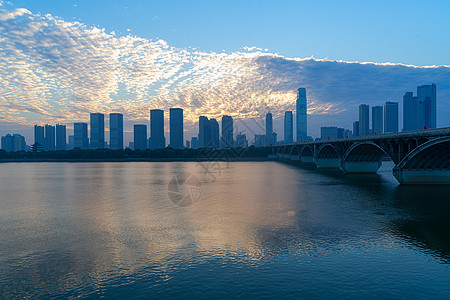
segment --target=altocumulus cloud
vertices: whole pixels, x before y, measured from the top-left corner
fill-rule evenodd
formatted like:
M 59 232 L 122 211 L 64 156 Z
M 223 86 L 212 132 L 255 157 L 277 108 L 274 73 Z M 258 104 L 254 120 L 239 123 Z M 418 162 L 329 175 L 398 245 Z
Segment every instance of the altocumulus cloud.
M 51 122 L 71 122 L 85 120 L 87 112 L 123 112 L 129 120 L 146 120 L 150 108 L 182 107 L 185 111 L 185 117 L 192 125 L 199 115 L 220 118 L 224 113 L 243 120 L 258 118 L 267 111 L 272 111 L 277 118 L 286 111 L 295 109 L 295 90 L 300 87 L 307 87 L 311 123 L 346 126 L 357 117 L 357 106 L 361 103 L 381 105 L 386 101 L 400 101 L 404 92 L 414 90 L 417 85 L 433 83 L 438 84 L 439 126 L 450 125 L 444 118 L 450 111 L 450 68 L 446 66 L 417 67 L 408 65 L 349 62 L 314 59 L 287 58 L 280 55 L 264 52 L 257 48 L 244 47 L 245 51 L 228 53 L 203 52 L 196 49 L 181 49 L 172 47 L 162 40 L 149 40 L 133 36 L 117 36 L 113 33 L 77 22 L 67 22 L 51 15 L 35 14 L 25 9 L 8 8 L 0 5 L 0 123 L 24 124 Z

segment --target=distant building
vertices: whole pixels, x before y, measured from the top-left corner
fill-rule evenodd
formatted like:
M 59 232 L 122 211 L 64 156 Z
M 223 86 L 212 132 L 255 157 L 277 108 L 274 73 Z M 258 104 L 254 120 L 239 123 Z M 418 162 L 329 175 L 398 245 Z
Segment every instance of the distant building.
M 254 146 L 257 147 L 262 147 L 266 146 L 267 142 L 266 141 L 266 135 L 257 134 L 255 135 L 255 139 Z
M 213 118 L 209 120 L 210 124 L 211 132 L 211 146 L 216 149 L 220 148 L 219 147 L 219 125 L 216 119 Z
M 191 140 L 191 148 L 193 149 L 197 149 L 198 147 L 198 138 L 196 137 L 192 137 Z
M 37 143 L 43 147 L 45 142 L 45 140 L 44 127 L 42 126 L 34 125 L 34 142 Z
M 233 147 L 234 143 L 233 126 L 233 118 L 230 116 L 224 115 L 222 118 L 222 126 L 221 131 L 222 129 L 221 144 L 221 148 L 229 148 Z
M 190 141 L 188 140 L 186 140 L 186 148 L 188 149 L 192 148 L 190 146 Z
M 177 149 L 182 148 L 183 148 L 184 135 L 183 128 L 183 109 L 179 108 L 170 108 L 170 121 L 169 119 L 170 127 L 170 147 Z
M 69 142 L 68 143 L 68 150 L 70 150 L 74 148 L 74 135 L 69 135 L 68 138 Z
M 384 133 L 383 132 L 383 106 L 373 106 L 372 109 L 372 134 L 376 135 Z
M 147 148 L 147 125 L 141 124 L 136 124 L 138 125 L 134 125 L 134 150 L 139 150 L 137 149 L 144 150 Z
M 287 111 L 285 112 L 284 123 L 284 142 L 287 143 L 293 143 L 293 115 L 292 111 Z
M 348 138 L 353 136 L 352 131 L 347 129 L 345 129 L 344 132 L 344 138 Z
M 211 123 L 210 123 L 208 118 L 204 116 L 200 116 L 199 119 L 199 125 L 198 142 L 198 146 L 199 148 L 210 147 L 211 145 Z
M 419 106 L 417 97 L 414 97 L 412 92 L 406 92 L 404 96 L 403 97 L 403 131 L 407 131 L 416 130 L 419 128 Z
M 110 125 L 110 149 L 116 150 L 121 149 L 123 149 L 123 114 L 117 113 L 110 113 L 109 117 Z
M 25 139 L 22 135 L 18 134 L 14 134 L 12 135 L 8 134 L 2 137 L 1 138 L 1 149 L 2 149 L 8 152 L 23 151 L 27 150 L 26 149 L 26 144 Z
M 236 137 L 236 147 L 244 148 L 248 147 L 248 142 L 245 134 L 238 134 Z
M 134 150 L 135 149 L 134 144 L 134 142 L 129 142 L 128 148 L 132 150 Z
M 88 149 L 89 147 L 88 128 L 88 124 L 86 123 L 74 123 L 74 148 L 83 149 Z
M 354 121 L 353 124 L 353 137 L 358 137 L 360 135 L 359 132 L 359 121 Z
M 337 138 L 344 138 L 344 134 L 345 132 L 344 128 L 337 128 Z
M 306 89 L 304 88 L 299 88 L 297 91 L 296 114 L 297 120 L 297 133 L 296 138 L 297 136 L 297 142 L 307 141 L 307 106 Z
M 423 123 L 420 129 L 425 128 L 431 129 L 432 128 L 436 128 L 437 122 L 437 118 L 436 117 L 437 113 L 436 106 L 436 87 L 435 83 L 430 85 L 423 85 L 417 87 L 417 96 L 419 103 L 419 107 L 421 110 L 421 115 L 423 115 Z
M 58 150 L 66 150 L 67 146 L 66 127 L 65 125 L 56 124 L 56 140 L 55 149 Z
M 269 145 L 273 145 L 273 134 L 272 136 L 273 130 L 273 122 L 272 115 L 269 111 L 266 115 L 266 143 Z
M 90 116 L 90 148 L 92 149 L 96 149 L 105 148 L 105 144 L 104 123 L 104 114 L 98 113 L 91 113 Z
M 369 135 L 369 105 L 363 104 L 362 103 L 359 107 L 359 136 L 365 136 Z
M 386 102 L 384 108 L 384 132 L 387 133 L 398 132 L 398 102 Z
M 152 109 L 154 110 L 150 110 L 150 132 L 149 147 L 152 149 L 161 149 L 165 148 L 166 144 L 164 133 L 164 111 L 159 109 Z
M 323 140 L 336 139 L 338 136 L 338 128 L 336 127 L 321 127 L 321 140 Z
M 51 125 L 46 124 L 45 127 L 45 133 L 44 146 L 44 150 L 49 151 L 54 151 L 55 149 L 55 127 Z
M 277 137 L 277 133 L 273 132 L 272 131 L 272 136 L 271 141 L 272 145 L 277 145 L 278 141 Z

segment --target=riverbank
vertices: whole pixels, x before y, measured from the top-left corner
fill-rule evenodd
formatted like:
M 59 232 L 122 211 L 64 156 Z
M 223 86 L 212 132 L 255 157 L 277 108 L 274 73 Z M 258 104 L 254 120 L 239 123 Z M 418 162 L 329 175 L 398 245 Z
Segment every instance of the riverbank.
M 88 159 L 43 159 L 39 158 L 35 159 L 0 159 L 0 163 L 9 163 L 44 162 L 68 162 L 72 163 L 81 162 L 207 162 L 211 161 L 230 162 L 250 162 L 271 161 L 276 160 L 265 157 L 233 157 L 231 158 L 216 158 L 218 159 L 210 158 L 116 158 L 118 159 L 110 158 Z

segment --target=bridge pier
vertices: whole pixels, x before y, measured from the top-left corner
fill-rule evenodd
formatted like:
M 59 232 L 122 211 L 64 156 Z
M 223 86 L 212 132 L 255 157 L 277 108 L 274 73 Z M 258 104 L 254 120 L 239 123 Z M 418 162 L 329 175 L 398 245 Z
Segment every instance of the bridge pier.
M 317 159 L 316 159 L 315 163 L 317 166 L 317 168 L 324 169 L 340 169 L 340 159 L 338 158 L 319 158 Z
M 313 156 L 302 156 L 300 160 L 301 160 L 302 165 L 306 165 L 311 166 L 315 165 L 314 158 Z
M 290 155 L 291 162 L 292 161 L 299 162 L 300 160 L 300 156 L 298 155 Z
M 344 173 L 357 173 L 361 174 L 376 173 L 381 166 L 382 164 L 381 160 L 377 161 L 360 162 L 362 161 L 355 162 L 349 161 L 344 161 L 341 166 L 342 169 Z
M 393 174 L 400 184 L 450 184 L 450 170 L 446 169 L 440 170 L 441 169 L 420 170 L 416 170 L 400 169 L 397 165 L 393 170 Z

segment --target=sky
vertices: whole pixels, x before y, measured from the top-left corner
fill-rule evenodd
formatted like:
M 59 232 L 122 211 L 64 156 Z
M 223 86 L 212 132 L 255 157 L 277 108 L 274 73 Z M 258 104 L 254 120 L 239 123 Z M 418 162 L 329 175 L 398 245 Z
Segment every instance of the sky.
M 31 127 L 35 124 L 57 123 L 68 124 L 69 132 L 73 122 L 89 122 L 89 112 L 123 112 L 125 121 L 126 141 L 131 139 L 132 124 L 148 124 L 148 109 L 178 107 L 184 108 L 186 140 L 198 133 L 197 117 L 203 115 L 220 119 L 223 114 L 233 115 L 239 129 L 252 139 L 254 133 L 263 133 L 263 117 L 268 110 L 275 115 L 274 127 L 282 140 L 282 117 L 286 110 L 295 110 L 296 88 L 306 87 L 308 100 L 308 134 L 317 137 L 320 133 L 320 126 L 338 126 L 350 129 L 353 121 L 358 119 L 358 104 L 381 105 L 387 101 L 398 101 L 402 112 L 402 95 L 409 90 L 415 92 L 418 85 L 436 83 L 438 94 L 438 127 L 450 126 L 450 20 L 447 16 L 450 6 L 448 1 L 305 1 L 159 1 L 79 0 L 49 1 L 20 0 L 8 2 L 0 0 L 0 134 L 19 133 L 26 135 L 28 143 L 33 140 Z

